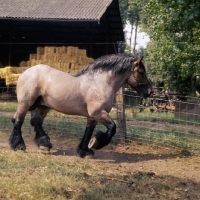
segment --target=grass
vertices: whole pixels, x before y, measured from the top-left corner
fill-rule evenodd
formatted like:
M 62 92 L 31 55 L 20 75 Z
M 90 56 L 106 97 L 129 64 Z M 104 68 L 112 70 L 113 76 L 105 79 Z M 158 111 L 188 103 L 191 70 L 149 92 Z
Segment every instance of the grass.
M 136 200 L 161 199 L 200 199 L 199 189 L 200 184 L 189 180 L 168 176 L 158 176 L 152 172 L 136 172 L 132 173 L 131 171 L 121 173 L 121 170 L 111 171 L 105 162 L 92 161 L 74 156 L 66 156 L 50 154 L 46 155 L 39 152 L 15 152 L 5 148 L 0 148 L 0 199 L 5 200 L 30 200 L 28 199 L 47 200 L 53 199 L 60 200 L 70 199 L 77 200 L 121 200 L 132 199 Z M 200 139 L 196 132 L 187 133 L 175 130 L 159 130 L 151 129 L 147 127 L 137 126 L 133 125 L 127 126 L 127 134 L 130 139 L 140 142 L 171 146 L 184 147 L 200 150 L 199 144 Z M 51 111 L 45 121 L 44 127 L 50 135 L 54 135 L 54 139 L 63 141 L 68 140 L 67 143 L 71 144 L 74 142 L 71 138 L 77 138 L 82 137 L 86 121 L 83 117 L 68 116 Z M 13 126 L 10 120 L 15 110 L 17 104 L 4 104 L 0 106 L 0 129 L 5 130 L 5 133 L 0 133 L 1 138 L 7 137 L 7 133 L 11 131 Z M 158 114 L 151 114 L 147 112 L 140 113 L 135 110 L 126 109 L 126 114 L 130 120 L 128 123 L 133 123 L 133 118 L 137 124 L 141 121 L 145 123 L 148 121 L 155 122 L 160 118 Z M 30 114 L 24 122 L 23 131 L 26 139 L 31 136 L 28 134 L 30 131 Z M 170 113 L 160 113 L 166 122 L 174 124 L 174 116 Z M 112 163 L 112 165 L 116 165 L 116 170 L 120 164 L 118 163 Z M 106 128 L 101 126 L 96 128 L 103 130 Z M 115 117 L 115 112 L 113 111 L 111 116 Z
M 156 144 L 157 145 L 175 148 L 186 149 L 194 151 L 197 153 L 200 153 L 200 135 L 195 133 L 186 134 L 186 133 L 180 131 L 174 130 L 160 130 L 158 131 L 148 129 L 150 128 L 141 127 L 140 127 L 132 129 L 130 128 L 127 129 L 127 136 L 128 140 L 132 141 L 136 141 L 140 143 Z
M 31 200 L 31 199 L 44 200 L 56 199 L 61 200 L 67 199 L 80 200 L 115 200 L 138 199 L 187 199 L 185 198 L 199 199 L 198 189 L 200 185 L 191 181 L 187 180 L 187 182 L 181 179 L 168 176 L 157 176 L 153 173 L 140 172 L 125 174 L 115 173 L 104 169 L 104 165 L 97 162 L 90 162 L 87 160 L 76 157 L 47 155 L 39 153 L 33 153 L 15 152 L 7 150 L 0 150 L 0 159 L 1 163 L 0 168 L 0 199 Z M 183 191 L 188 190 L 188 192 Z
M 15 111 L 16 112 L 17 107 L 17 103 L 15 102 L 0 102 L 0 112 L 13 112 L 13 115 Z

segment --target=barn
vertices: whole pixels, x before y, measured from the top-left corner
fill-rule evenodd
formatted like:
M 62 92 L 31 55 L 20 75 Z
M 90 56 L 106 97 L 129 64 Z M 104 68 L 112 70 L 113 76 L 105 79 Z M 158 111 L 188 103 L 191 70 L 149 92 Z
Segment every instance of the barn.
M 54 46 L 75 46 L 81 49 L 86 49 L 88 57 L 95 58 L 107 54 L 118 52 L 118 44 L 120 41 L 124 41 L 124 36 L 122 23 L 120 15 L 118 0 L 70 0 L 36 0 L 32 1 L 24 0 L 19 0 L 15 1 L 11 0 L 0 0 L 0 65 L 5 66 L 19 66 L 20 61 L 24 60 L 28 60 L 30 54 L 35 52 L 37 47 Z

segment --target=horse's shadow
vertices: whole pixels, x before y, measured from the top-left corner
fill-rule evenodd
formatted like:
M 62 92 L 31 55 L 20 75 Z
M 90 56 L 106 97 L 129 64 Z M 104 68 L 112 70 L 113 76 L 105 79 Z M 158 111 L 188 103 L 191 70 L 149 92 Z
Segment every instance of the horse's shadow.
M 121 163 L 125 162 L 129 163 L 133 163 L 145 161 L 154 160 L 160 160 L 171 159 L 176 158 L 181 156 L 180 153 L 159 154 L 145 154 L 139 153 L 141 154 L 135 153 L 128 153 L 111 151 L 107 151 L 102 149 L 103 150 L 95 151 L 95 154 L 94 159 L 99 161 L 103 161 L 113 163 Z M 78 156 L 76 152 L 76 149 L 72 148 L 68 149 L 61 149 L 51 153 L 52 155 L 61 156 L 61 155 L 66 156 Z

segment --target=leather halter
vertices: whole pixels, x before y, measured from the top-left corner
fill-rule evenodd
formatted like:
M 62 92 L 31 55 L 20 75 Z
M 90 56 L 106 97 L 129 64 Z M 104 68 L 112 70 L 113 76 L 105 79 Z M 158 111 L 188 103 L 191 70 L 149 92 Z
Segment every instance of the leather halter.
M 135 77 L 134 73 L 131 73 L 129 77 L 127 78 L 129 79 L 131 75 L 132 75 L 134 79 L 135 79 L 139 86 L 140 85 L 149 85 L 147 83 L 143 83 L 139 82 L 137 78 Z M 131 72 L 134 72 L 134 68 L 136 67 L 132 67 L 131 70 Z

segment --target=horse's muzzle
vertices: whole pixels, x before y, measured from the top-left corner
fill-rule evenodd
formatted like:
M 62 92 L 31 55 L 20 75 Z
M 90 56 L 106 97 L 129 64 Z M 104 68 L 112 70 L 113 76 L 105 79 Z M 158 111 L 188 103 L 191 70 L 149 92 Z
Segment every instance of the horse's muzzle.
M 149 89 L 145 92 L 140 94 L 142 97 L 146 99 L 146 98 L 151 97 L 154 95 L 154 91 L 150 89 Z
M 151 97 L 155 94 L 153 90 L 151 90 L 148 95 L 148 97 Z

